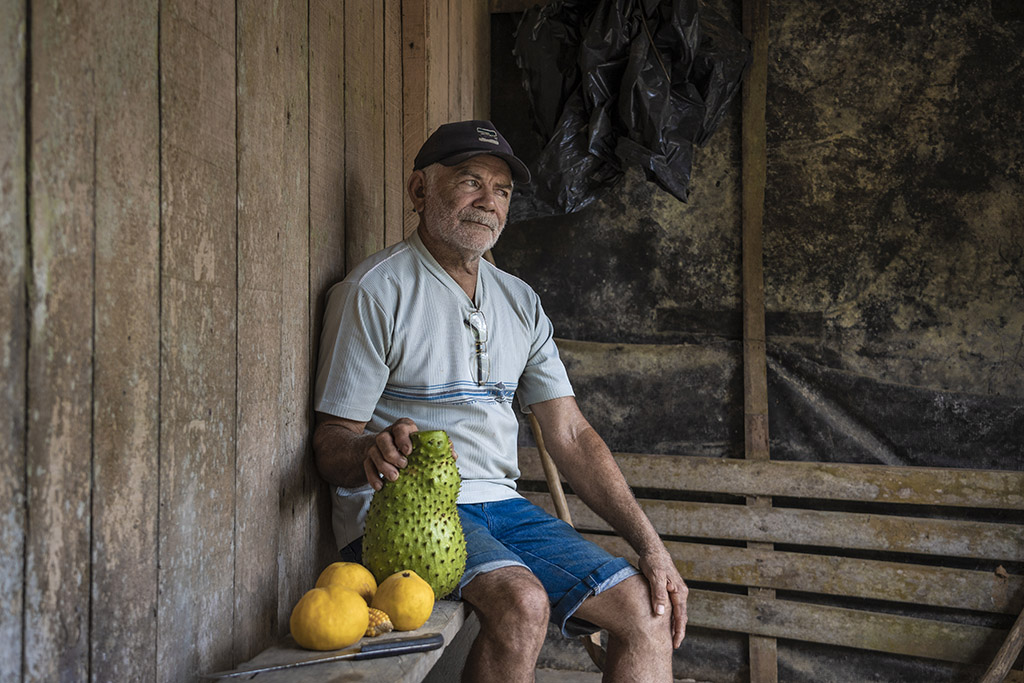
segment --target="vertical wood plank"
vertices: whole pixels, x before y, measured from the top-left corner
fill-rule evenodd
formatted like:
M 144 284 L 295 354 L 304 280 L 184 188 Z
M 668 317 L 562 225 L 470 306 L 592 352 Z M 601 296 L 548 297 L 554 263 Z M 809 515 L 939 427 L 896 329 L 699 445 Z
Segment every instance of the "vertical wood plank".
M 349 270 L 384 246 L 384 183 L 385 173 L 384 70 L 383 0 L 362 1 L 345 4 L 345 28 L 349 36 L 358 36 L 358 40 L 347 40 L 345 46 L 345 80 L 346 162 L 345 185 L 346 220 L 346 265 Z
M 403 81 L 402 12 L 401 3 L 384 2 L 384 54 L 385 66 L 384 95 L 385 185 L 384 192 L 385 226 L 384 244 L 389 245 L 402 240 L 404 236 L 405 178 L 403 133 L 404 129 L 403 112 Z
M 92 413 L 93 283 L 95 132 L 93 77 L 95 66 L 91 11 L 87 4 L 66 6 L 40 0 L 31 7 L 30 206 L 31 282 L 29 292 L 27 467 L 28 535 L 26 539 L 25 638 L 24 676 L 30 680 L 84 680 L 88 679 L 91 432 Z
M 471 19 L 470 33 L 472 37 L 471 70 L 469 74 L 472 85 L 470 93 L 471 100 L 466 111 L 466 118 L 490 119 L 490 52 L 491 48 L 490 15 L 486 2 L 472 2 L 466 10 Z
M 428 136 L 439 126 L 452 120 L 450 89 L 449 83 L 452 71 L 450 60 L 449 41 L 451 35 L 449 2 L 445 0 L 427 0 L 427 23 L 425 29 L 426 101 L 426 132 Z
M 27 3 L 21 1 L 0 3 L 0 91 L 7 95 L 0 99 L 0 287 L 0 464 L 0 680 L 20 680 L 22 671 L 22 624 L 24 600 L 24 558 L 26 525 L 25 502 L 25 442 L 27 337 L 26 314 L 26 262 L 27 258 L 26 189 L 26 114 Z
M 330 524 L 319 527 L 313 515 L 319 480 L 313 462 L 309 440 L 311 432 L 310 388 L 311 368 L 310 253 L 310 138 L 309 37 L 311 10 L 307 0 L 290 0 L 286 5 L 285 42 L 282 46 L 283 70 L 291 76 L 282 87 L 286 109 L 284 158 L 281 178 L 282 204 L 286 213 L 282 224 L 281 358 L 280 407 L 278 417 L 281 440 L 280 470 L 274 502 L 278 515 L 277 635 L 287 632 L 291 608 L 315 580 L 319 566 L 316 556 L 324 547 L 318 534 L 323 531 L 330 535 Z
M 282 3 L 264 3 L 257 0 L 240 0 L 237 4 L 237 31 L 238 243 L 237 452 L 235 466 L 234 661 L 244 661 L 267 645 L 277 632 L 278 548 L 278 502 L 274 495 L 278 488 L 282 444 L 279 416 L 282 393 L 283 274 L 284 262 L 283 237 L 287 235 L 291 206 L 285 205 L 285 186 L 290 180 L 286 157 L 289 142 L 294 144 L 287 93 L 288 82 L 295 78 L 289 58 L 293 48 L 288 24 L 291 8 Z
M 96 56 L 96 210 L 95 368 L 94 413 L 91 679 L 95 681 L 155 681 L 157 578 L 157 548 L 159 344 L 159 122 L 157 43 L 158 4 L 157 0 L 97 2 L 92 9 L 95 23 L 94 45 L 103 46 Z
M 345 232 L 345 172 L 346 168 L 345 61 L 346 35 L 357 35 L 346 30 L 344 4 L 341 0 L 310 0 L 309 133 L 309 304 L 312 332 L 310 341 L 312 364 L 316 362 L 326 289 L 344 276 L 346 259 Z M 285 474 L 287 496 L 283 503 L 291 507 L 311 505 L 312 534 L 321 528 L 326 536 L 331 537 L 330 514 L 330 494 L 319 475 L 314 472 L 306 481 L 315 494 L 311 503 L 308 491 L 296 486 L 303 471 L 294 469 Z M 313 546 L 320 552 L 331 552 L 335 557 L 337 549 L 331 538 Z M 322 567 L 326 558 L 321 555 L 315 558 L 316 569 Z M 312 466 L 309 457 L 306 467 Z
M 427 52 L 427 33 L 429 17 L 427 0 L 402 0 L 403 85 L 403 166 L 407 174 L 411 172 L 416 154 L 427 136 L 427 89 L 428 77 L 426 56 Z M 418 224 L 418 216 L 413 209 L 411 198 L 405 192 L 403 196 L 404 216 L 404 233 L 408 235 L 415 230 Z
M 235 19 L 233 2 L 164 0 L 160 19 L 162 212 L 160 452 L 159 591 L 157 670 L 161 681 L 189 680 L 198 672 L 224 668 L 231 664 L 235 450 L 236 240 Z
M 762 244 L 764 196 L 766 180 L 766 142 L 765 119 L 767 79 L 768 0 L 743 0 L 743 32 L 752 44 L 752 66 L 743 87 L 742 140 L 742 247 L 745 456 L 754 459 L 769 459 L 769 454 L 763 266 Z M 751 683 L 774 683 L 778 680 L 777 647 L 775 639 L 752 635 L 749 639 Z M 774 590 L 753 588 L 748 593 L 764 600 L 774 600 Z M 767 497 L 749 498 L 748 504 L 762 508 L 770 507 L 772 501 Z M 748 544 L 761 549 L 771 549 L 771 544 Z

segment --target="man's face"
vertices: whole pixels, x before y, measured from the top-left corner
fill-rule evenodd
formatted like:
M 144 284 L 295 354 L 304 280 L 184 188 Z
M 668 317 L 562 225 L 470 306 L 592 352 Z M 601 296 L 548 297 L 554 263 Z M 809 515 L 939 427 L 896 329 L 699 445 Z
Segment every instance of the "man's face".
M 460 252 L 481 255 L 495 244 L 505 225 L 512 191 L 512 183 L 508 166 L 502 159 L 488 155 L 479 155 L 450 168 L 439 164 L 429 170 L 425 184 L 424 219 L 427 230 L 444 243 Z

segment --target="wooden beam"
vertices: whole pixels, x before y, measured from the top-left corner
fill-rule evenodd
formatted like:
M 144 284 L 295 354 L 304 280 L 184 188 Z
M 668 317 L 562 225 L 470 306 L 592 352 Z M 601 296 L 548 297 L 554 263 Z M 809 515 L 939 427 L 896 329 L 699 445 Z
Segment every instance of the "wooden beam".
M 766 162 L 765 124 L 768 27 L 768 0 L 743 0 L 742 16 L 744 34 L 752 44 L 752 64 L 743 87 L 742 124 L 742 247 L 745 458 L 766 461 L 769 457 L 769 441 L 762 240 Z M 778 678 L 777 649 L 775 640 L 750 634 L 749 648 L 752 683 L 775 683 Z M 771 507 L 771 498 L 754 496 L 748 499 L 748 504 L 761 509 Z M 774 592 L 750 588 L 751 595 L 763 600 L 774 599 Z M 758 550 L 771 550 L 770 546 L 752 544 Z
M 1016 575 L 1000 576 L 994 572 L 922 565 L 909 562 L 885 561 L 772 550 L 765 551 L 743 547 L 669 541 L 665 543 L 681 574 L 695 581 L 737 586 L 754 586 L 793 591 L 1013 615 L 1024 609 L 1024 576 Z M 613 535 L 584 534 L 588 539 L 615 554 L 634 561 L 636 554 L 622 538 Z
M 785 508 L 755 509 L 751 506 L 639 499 L 640 505 L 662 535 L 766 543 L 780 543 L 828 548 L 868 550 L 1018 562 L 1024 560 L 1024 525 L 1020 525 Z M 566 500 L 577 528 L 586 530 L 609 531 L 610 527 L 573 494 Z M 553 505 L 545 493 L 523 493 L 527 498 L 553 512 Z
M 747 596 L 694 589 L 690 591 L 690 625 L 746 633 L 775 638 L 790 638 L 805 641 L 965 664 L 978 665 L 992 657 L 1007 631 L 971 625 L 783 600 L 763 601 Z
M 667 455 L 615 453 L 615 459 L 631 487 L 740 495 L 780 496 L 811 499 L 855 501 L 874 503 L 923 505 L 1024 510 L 1024 472 L 949 468 L 903 467 L 869 464 L 771 461 Z M 523 447 L 518 451 L 523 480 L 544 481 L 544 476 L 535 448 Z

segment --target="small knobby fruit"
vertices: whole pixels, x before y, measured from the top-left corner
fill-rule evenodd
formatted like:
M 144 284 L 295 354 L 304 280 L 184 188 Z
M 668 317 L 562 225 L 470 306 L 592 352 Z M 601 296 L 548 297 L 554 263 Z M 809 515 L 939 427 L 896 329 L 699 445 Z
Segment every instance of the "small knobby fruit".
M 352 562 L 334 562 L 325 568 L 319 576 L 315 586 L 321 588 L 331 585 L 336 585 L 356 591 L 369 604 L 372 600 L 377 588 L 376 580 L 370 571 L 360 564 Z
M 427 621 L 432 611 L 435 598 L 433 590 L 428 583 L 411 570 L 404 570 L 391 575 L 380 584 L 370 607 L 384 611 L 390 618 L 395 630 L 404 631 L 417 629 Z
M 355 591 L 337 586 L 329 586 L 321 588 L 314 588 L 303 595 L 293 609 L 290 619 L 290 627 L 293 638 L 303 648 L 315 650 L 333 650 L 346 647 L 358 641 L 366 632 L 369 622 L 369 610 L 363 598 Z

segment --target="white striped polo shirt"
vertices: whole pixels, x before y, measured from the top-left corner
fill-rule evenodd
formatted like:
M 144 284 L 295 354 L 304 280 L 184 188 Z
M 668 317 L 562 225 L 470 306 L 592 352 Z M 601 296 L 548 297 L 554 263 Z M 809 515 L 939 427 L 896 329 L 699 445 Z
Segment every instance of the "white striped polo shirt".
M 552 338 L 554 332 L 535 292 L 524 282 L 481 259 L 474 302 L 440 266 L 415 234 L 367 259 L 328 291 L 313 403 L 317 411 L 366 423 L 368 431 L 379 432 L 401 417 L 411 418 L 421 430 L 445 429 L 458 453 L 457 465 L 463 480 L 458 503 L 473 503 L 516 498 L 518 422 L 510 403 L 517 392 L 522 406 L 574 394 Z M 336 488 L 334 497 L 334 529 L 340 548 L 360 536 L 372 489 L 368 484 L 355 489 Z M 484 383 L 478 384 L 478 355 L 468 317 L 478 310 L 486 319 L 489 374 Z

